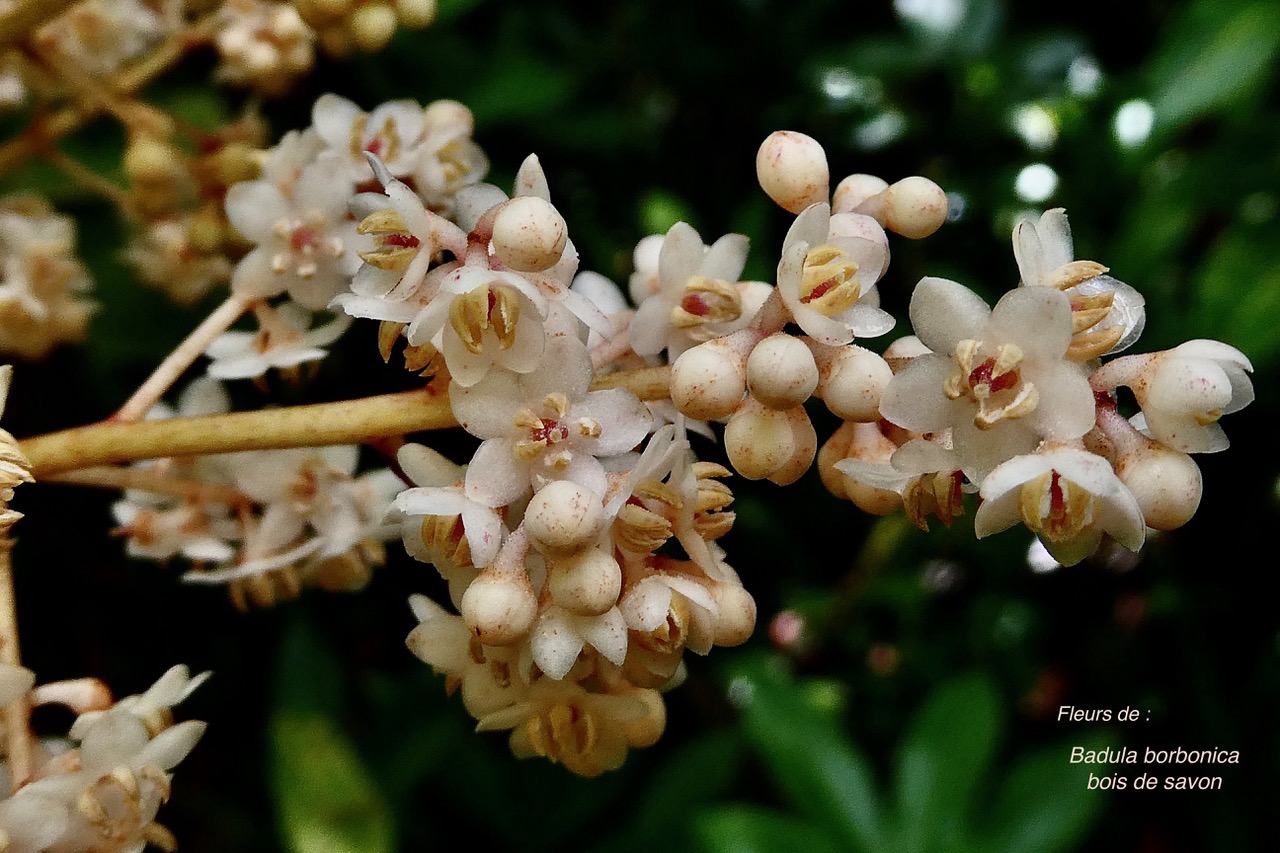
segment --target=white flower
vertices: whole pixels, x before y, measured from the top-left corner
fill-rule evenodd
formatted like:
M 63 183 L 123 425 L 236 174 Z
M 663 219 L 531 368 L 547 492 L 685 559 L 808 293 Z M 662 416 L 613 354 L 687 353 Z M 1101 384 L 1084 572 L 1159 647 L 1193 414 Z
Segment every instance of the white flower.
M 620 687 L 616 693 L 589 692 L 575 683 L 545 678 L 536 680 L 525 698 L 510 707 L 479 718 L 476 731 L 512 730 L 510 745 L 516 757 L 541 756 L 562 764 L 577 775 L 592 777 L 622 765 L 629 748 L 651 745 L 660 735 L 665 723 L 665 709 L 660 695 L 652 690 Z
M 878 308 L 878 297 L 873 287 L 886 268 L 888 256 L 885 243 L 862 236 L 846 236 L 853 228 L 842 228 L 842 218 L 858 217 L 857 223 L 870 219 L 856 214 L 841 214 L 831 217 L 829 204 L 819 203 L 807 208 L 796 218 L 785 237 L 777 275 L 777 288 L 784 304 L 803 331 L 819 342 L 833 346 L 848 344 L 855 338 L 880 336 L 895 325 L 892 316 Z
M 517 660 L 518 646 L 501 647 L 480 645 L 462 618 L 448 612 L 425 596 L 415 595 L 410 597 L 410 605 L 419 622 L 406 639 L 407 648 L 438 672 L 447 676 L 450 689 L 456 685 L 459 689 L 464 706 L 473 717 L 481 718 L 510 707 L 523 699 L 528 693 L 527 673 L 522 673 Z
M 1048 286 L 1061 290 L 1070 297 L 1076 316 L 1076 331 L 1073 339 L 1072 356 L 1082 360 L 1123 350 L 1137 340 L 1145 324 L 1145 300 L 1136 289 L 1104 273 L 1106 268 L 1092 261 L 1076 261 L 1070 229 L 1064 209 L 1056 208 L 1044 212 L 1038 220 L 1028 217 L 1021 217 L 1013 229 L 1013 247 L 1023 286 Z
M 1223 415 L 1241 410 L 1254 399 L 1254 390 L 1248 374 L 1253 368 L 1247 357 L 1237 349 L 1218 341 L 1199 339 L 1184 343 L 1173 349 L 1149 357 L 1138 378 L 1129 383 L 1143 412 L 1135 418 L 1135 424 L 1152 438 L 1173 449 L 1188 453 L 1221 451 L 1229 446 L 1229 440 L 1217 421 Z
M 474 120 L 470 110 L 457 101 L 441 100 L 428 104 L 424 112 L 425 127 L 422 141 L 418 147 L 413 174 L 417 189 L 431 209 L 444 214 L 454 212 L 458 191 L 482 181 L 489 168 L 489 161 L 482 149 L 473 141 Z
M 1080 449 L 1060 449 L 1041 453 L 1016 457 L 997 467 L 981 482 L 980 493 L 983 501 L 975 516 L 975 532 L 979 538 L 1004 530 L 1021 521 L 1038 536 L 1052 556 L 1065 566 L 1075 565 L 1094 552 L 1105 533 L 1135 553 L 1143 544 L 1146 530 L 1142 512 L 1135 498 L 1119 479 L 1106 459 Z
M 642 356 L 654 355 L 666 349 L 672 361 L 685 350 L 698 343 L 728 334 L 744 326 L 750 318 L 738 281 L 747 257 L 748 241 L 744 235 L 732 234 L 723 236 L 710 246 L 705 246 L 697 232 L 685 222 L 674 224 L 662 240 L 657 260 L 658 289 L 640 301 L 629 330 L 632 349 Z M 643 256 L 652 252 L 654 244 L 642 242 L 636 251 L 638 262 L 648 260 Z M 645 286 L 633 284 L 633 294 Z M 643 275 L 638 266 L 637 276 Z
M 611 662 L 620 666 L 626 657 L 628 643 L 626 622 L 616 605 L 597 615 L 578 614 L 555 604 L 547 604 L 542 608 L 530 638 L 532 659 L 546 675 L 553 679 L 563 679 L 572 667 L 585 647 L 590 646 Z
M 312 310 L 324 309 L 337 294 L 342 292 L 360 264 L 359 252 L 368 241 L 356 234 L 355 224 L 347 219 L 347 204 L 354 190 L 350 181 L 334 175 L 335 164 L 330 154 L 303 166 L 289 195 L 269 178 L 232 185 L 227 194 L 225 207 L 230 225 L 255 246 L 232 271 L 232 290 L 246 296 L 269 297 L 287 292 L 294 301 Z
M 408 322 L 429 303 L 439 287 L 439 279 L 447 270 L 439 267 L 429 275 L 431 261 L 444 250 L 459 258 L 466 254 L 467 236 L 460 228 L 426 208 L 417 194 L 402 182 L 394 178 L 380 159 L 372 155 L 365 156 L 384 189 L 383 193 L 361 193 L 351 200 L 351 210 L 360 220 L 357 231 L 374 237 L 375 247 L 360 253 L 362 264 L 351 281 L 351 292 L 341 294 L 333 301 L 350 315 L 397 322 Z
M 592 369 L 585 345 L 574 338 L 562 336 L 549 339 L 543 360 L 535 370 L 525 374 L 494 372 L 472 387 L 450 386 L 452 410 L 465 430 L 483 439 L 467 469 L 467 490 L 490 506 L 506 506 L 553 480 L 568 479 L 604 496 L 607 492 L 607 475 L 600 459 L 631 451 L 645 437 L 652 423 L 646 407 L 627 389 L 590 391 Z
M 312 112 L 313 127 L 329 149 L 339 155 L 339 180 L 348 179 L 357 184 L 374 179 L 374 173 L 366 158 L 366 153 L 376 156 L 385 164 L 389 172 L 398 177 L 408 175 L 414 168 L 425 123 L 422 106 L 411 100 L 393 100 L 380 105 L 367 114 L 350 100 L 327 92 L 315 102 Z
M 219 11 L 219 26 L 215 42 L 221 61 L 214 75 L 231 83 L 251 86 L 269 95 L 280 95 L 302 74 L 310 70 L 314 62 L 315 33 L 303 20 L 296 9 L 290 4 L 257 0 L 228 0 Z
M 887 385 L 879 407 L 884 417 L 901 427 L 922 434 L 949 431 L 962 469 L 972 482 L 978 482 L 999 463 L 1034 449 L 1042 439 L 1069 440 L 1080 437 L 1094 425 L 1095 407 L 1093 393 L 1080 365 L 1064 358 L 1071 339 L 1071 307 L 1067 297 L 1055 289 L 1040 287 L 1021 288 L 1007 293 L 992 311 L 974 292 L 947 279 L 925 278 L 916 286 L 909 312 L 916 335 L 932 352 L 913 357 Z
M 411 345 L 431 343 L 442 353 L 453 381 L 460 387 L 473 386 L 489 375 L 492 368 L 519 373 L 529 373 L 541 363 L 546 342 L 543 320 L 547 311 L 547 299 L 523 277 L 513 272 L 492 270 L 485 266 L 466 264 L 448 273 L 441 281 L 439 291 L 407 328 L 407 337 Z
M 255 311 L 260 327 L 257 332 L 229 331 L 216 338 L 205 351 L 212 361 L 207 368 L 208 375 L 218 379 L 239 379 L 260 377 L 272 368 L 289 368 L 308 362 L 321 360 L 328 354 L 324 347 L 334 342 L 346 331 L 352 320 L 348 315 L 340 315 L 328 322 L 314 328 L 309 328 L 316 314 L 294 303 L 286 303 L 274 308 L 262 304 Z
M 847 458 L 834 463 L 834 467 L 849 478 L 871 488 L 895 492 L 902 497 L 904 511 L 918 527 L 928 531 L 927 517 L 934 514 L 946 525 L 962 512 L 963 479 L 955 452 L 936 442 L 923 439 L 912 439 L 901 446 L 883 463 L 856 458 Z

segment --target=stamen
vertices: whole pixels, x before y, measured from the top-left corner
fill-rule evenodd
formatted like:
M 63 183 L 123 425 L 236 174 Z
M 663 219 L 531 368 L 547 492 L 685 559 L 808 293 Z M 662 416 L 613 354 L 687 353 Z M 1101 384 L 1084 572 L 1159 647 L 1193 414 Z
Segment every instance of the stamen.
M 851 307 L 861 297 L 861 284 L 856 277 L 859 267 L 847 254 L 837 247 L 829 244 L 824 244 L 809 250 L 803 265 L 800 293 L 800 302 L 829 317 L 837 315 Z

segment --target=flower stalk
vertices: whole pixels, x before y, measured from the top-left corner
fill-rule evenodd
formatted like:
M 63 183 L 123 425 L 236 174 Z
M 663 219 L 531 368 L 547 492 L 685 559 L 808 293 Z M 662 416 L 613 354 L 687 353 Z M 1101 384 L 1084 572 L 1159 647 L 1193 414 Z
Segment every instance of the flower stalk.
M 162 457 L 363 443 L 410 433 L 457 427 L 447 394 L 428 388 L 353 400 L 214 415 L 134 422 L 108 421 L 25 439 L 19 443 L 37 480 L 84 468 Z M 596 389 L 626 387 L 645 401 L 667 398 L 669 369 L 662 367 L 606 374 L 596 380 Z

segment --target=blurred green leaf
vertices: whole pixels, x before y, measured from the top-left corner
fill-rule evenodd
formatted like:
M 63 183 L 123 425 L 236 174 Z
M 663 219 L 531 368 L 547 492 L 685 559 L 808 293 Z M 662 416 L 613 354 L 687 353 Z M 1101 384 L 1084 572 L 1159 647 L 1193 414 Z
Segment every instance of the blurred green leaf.
M 1092 765 L 1070 764 L 1069 758 L 1072 745 L 1081 745 L 1088 751 L 1114 746 L 1114 738 L 1105 733 L 1091 733 L 1081 739 L 1030 753 L 1017 762 L 1004 780 L 991 811 L 991 832 L 977 848 L 992 853 L 1044 853 L 1072 849 L 1101 812 L 1104 797 L 1111 793 L 1087 788 Z
M 1158 80 L 1153 100 L 1157 132 L 1175 129 L 1232 103 L 1243 94 L 1261 84 L 1266 78 L 1280 49 L 1280 19 L 1272 2 L 1257 2 L 1226 14 L 1219 14 L 1210 22 L 1194 6 L 1187 14 L 1201 24 L 1194 31 L 1183 25 L 1169 51 L 1181 54 L 1184 61 L 1177 70 Z
M 995 691 L 989 682 L 980 676 L 969 676 L 949 683 L 938 689 L 921 710 L 900 745 L 897 756 L 895 777 L 900 835 L 904 849 L 927 850 L 939 839 L 954 837 L 959 834 L 967 817 L 977 787 L 988 770 L 1004 722 Z
M 270 726 L 273 755 L 273 779 L 282 830 L 289 848 L 298 853 L 376 853 L 394 850 L 391 814 L 352 745 L 332 719 L 318 714 L 281 710 L 274 713 Z
M 743 807 L 725 807 L 704 813 L 697 820 L 696 831 L 701 847 L 709 853 L 792 853 L 799 850 L 808 853 L 836 853 L 847 849 L 813 825 L 790 816 Z
M 1249 229 L 1237 229 L 1220 239 L 1200 268 L 1196 277 L 1195 306 L 1188 328 L 1207 336 L 1218 337 L 1245 351 L 1259 365 L 1273 360 L 1280 352 L 1280 326 L 1274 319 L 1280 315 L 1280 250 L 1267 239 Z
M 825 827 L 849 850 L 871 850 L 879 847 L 882 834 L 881 808 L 868 761 L 840 729 L 836 717 L 826 708 L 815 707 L 808 694 L 767 657 L 748 658 L 736 671 L 729 691 L 744 696 L 743 722 L 746 733 L 797 810 L 817 824 Z
M 271 759 L 271 783 L 274 790 L 280 830 L 288 848 L 296 853 L 380 853 L 394 849 L 394 829 L 390 810 L 354 746 L 335 720 L 343 671 L 338 661 L 300 618 L 290 626 L 281 652 L 276 701 L 269 724 Z
M 646 795 L 636 805 L 632 826 L 635 834 L 651 834 L 656 840 L 686 816 L 691 806 L 722 796 L 731 789 L 741 764 L 741 745 L 734 732 L 719 732 L 696 740 L 668 760 L 650 782 Z

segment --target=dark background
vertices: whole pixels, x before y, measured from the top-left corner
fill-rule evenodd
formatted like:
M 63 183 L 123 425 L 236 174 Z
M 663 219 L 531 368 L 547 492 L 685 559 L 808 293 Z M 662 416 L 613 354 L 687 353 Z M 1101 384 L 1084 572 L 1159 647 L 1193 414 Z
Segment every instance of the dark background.
M 306 125 L 315 96 L 333 90 L 369 108 L 388 98 L 457 98 L 473 108 L 494 183 L 507 187 L 526 154 L 538 153 L 584 265 L 625 284 L 635 241 L 685 218 L 709 241 L 730 230 L 752 237 L 748 276 L 769 279 L 789 218 L 754 185 L 754 151 L 772 129 L 803 130 L 823 143 L 834 174 L 928 175 L 964 205 L 939 234 L 918 243 L 896 238 L 882 297 L 901 324 L 886 340 L 907 332 L 905 304 L 922 274 L 954 277 L 993 301 L 1018 281 L 1008 236 L 1014 216 L 1032 206 L 1015 196 L 1014 177 L 1028 163 L 1047 162 L 1060 177 L 1056 192 L 1037 206 L 1067 208 L 1079 257 L 1099 260 L 1147 296 L 1148 327 L 1133 352 L 1156 351 L 1195 337 L 1225 340 L 1253 359 L 1258 401 L 1223 421 L 1233 447 L 1201 458 L 1206 496 L 1193 522 L 1150 540 L 1138 559 L 1104 557 L 1041 575 L 1027 567 L 1025 530 L 974 542 L 970 516 L 924 535 L 897 517 L 875 520 L 825 493 L 814 471 L 789 489 L 733 479 L 739 523 L 722 544 L 760 606 L 759 630 L 748 646 L 688 659 L 689 681 L 668 695 L 669 729 L 658 746 L 632 754 L 623 769 L 587 782 L 545 763 L 513 760 L 501 734 L 471 735 L 472 722 L 429 669 L 406 652 L 410 592 L 440 593 L 436 572 L 396 552 L 359 595 L 307 594 L 299 601 L 242 616 L 216 590 L 180 584 L 180 568 L 129 561 L 108 533 L 110 494 L 42 484 L 21 487 L 16 567 L 24 659 L 44 681 L 92 674 L 123 694 L 141 691 L 174 662 L 216 673 L 179 711 L 212 725 L 177 773 L 173 801 L 160 812 L 186 850 L 414 850 L 443 847 L 450 836 L 477 850 L 789 849 L 1239 851 L 1278 849 L 1273 815 L 1280 758 L 1280 634 L 1273 594 L 1278 468 L 1265 423 L 1277 415 L 1280 285 L 1277 76 L 1280 18 L 1271 2 L 1012 3 L 954 0 L 962 22 L 949 32 L 931 31 L 907 13 L 928 3 L 708 2 L 694 4 L 447 1 L 432 29 L 401 33 L 380 55 L 325 61 L 287 97 L 262 104 L 276 135 Z M 81 221 L 80 242 L 102 303 L 90 341 L 35 364 L 18 362 L 4 425 L 21 437 L 107 416 L 202 316 L 134 283 L 118 255 L 128 227 L 66 181 L 35 167 L 8 177 L 6 187 L 38 186 Z M 1089 792 L 1068 748 L 1083 744 L 1239 749 L 1240 764 L 1186 770 L 1224 778 L 1221 792 Z M 357 324 L 307 388 L 282 390 L 272 401 L 332 400 L 410 385 L 377 357 L 372 326 Z M 206 83 L 213 58 L 197 54 L 147 95 L 211 126 L 239 111 L 246 95 Z M 1150 711 L 1149 722 L 1095 726 L 1054 722 L 1058 705 Z M 1154 106 L 1150 138 L 1126 148 L 1112 132 L 1117 109 L 1135 98 Z M 1034 151 L 1012 127 L 1015 110 L 1040 104 L 1056 121 L 1056 143 Z M 103 122 L 67 143 L 107 164 L 119 156 L 119 132 Z M 768 624 L 784 608 L 804 618 L 804 641 L 782 650 L 770 645 Z M 858 841 L 868 801 L 883 809 L 884 843 Z M 867 142 L 867 124 L 896 114 L 900 132 L 882 145 Z M 1101 70 L 1095 92 L 1072 92 L 1071 63 Z M 51 734 L 70 722 L 44 709 L 35 723 Z M 262 405 L 256 390 L 236 388 L 238 405 Z M 845 98 L 824 91 L 823 81 L 845 84 Z M 834 425 L 815 409 L 820 438 Z M 463 461 L 466 443 L 441 443 Z M 305 842 L 307 825 L 330 840 Z

